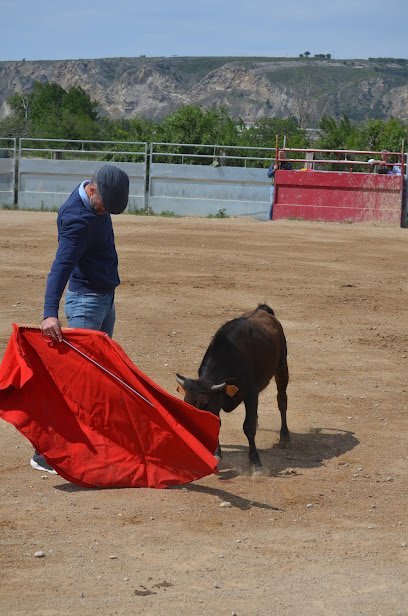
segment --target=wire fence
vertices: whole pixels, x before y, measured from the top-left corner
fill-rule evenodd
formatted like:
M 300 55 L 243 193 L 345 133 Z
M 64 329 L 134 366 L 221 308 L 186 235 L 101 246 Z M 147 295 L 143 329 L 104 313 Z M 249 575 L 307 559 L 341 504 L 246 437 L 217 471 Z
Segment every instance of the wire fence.
M 120 162 L 143 162 L 147 156 L 147 144 L 144 142 L 120 141 L 65 140 L 54 139 L 20 138 L 18 153 L 20 159 L 26 158 L 56 160 L 83 160 L 107 162 L 115 163 Z

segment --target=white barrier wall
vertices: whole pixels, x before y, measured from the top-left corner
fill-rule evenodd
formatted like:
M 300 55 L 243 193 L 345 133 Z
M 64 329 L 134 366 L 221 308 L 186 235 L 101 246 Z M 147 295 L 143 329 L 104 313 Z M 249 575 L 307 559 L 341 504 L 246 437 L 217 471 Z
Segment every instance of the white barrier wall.
M 52 209 L 59 208 L 71 193 L 75 187 L 85 179 L 89 179 L 104 162 L 98 161 L 81 161 L 63 160 L 29 159 L 19 158 L 18 207 L 22 209 Z M 121 162 L 116 164 L 129 175 L 130 182 L 129 201 L 127 210 L 145 209 L 145 197 L 146 167 L 145 163 L 131 163 Z
M 15 183 L 16 175 L 16 151 L 17 139 L 5 137 L 7 138 L 0 137 L 0 207 L 3 206 L 13 207 L 15 203 L 15 191 L 16 187 Z
M 267 169 L 262 169 L 205 165 L 196 165 L 152 163 L 150 167 L 150 175 L 148 204 L 154 213 L 158 214 L 164 211 L 170 211 L 180 215 L 191 216 L 203 216 L 214 215 L 224 209 L 227 216 L 249 216 L 264 219 L 268 218 L 270 203 L 270 181 L 267 177 Z
M 0 158 L 0 205 L 5 206 L 14 206 L 14 194 L 15 186 L 14 188 L 15 174 L 15 160 L 13 156 L 9 158 Z

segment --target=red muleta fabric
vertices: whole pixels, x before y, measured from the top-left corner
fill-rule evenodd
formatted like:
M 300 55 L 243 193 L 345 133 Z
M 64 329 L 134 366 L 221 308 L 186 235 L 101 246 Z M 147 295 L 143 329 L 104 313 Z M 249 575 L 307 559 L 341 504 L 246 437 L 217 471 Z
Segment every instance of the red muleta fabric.
M 0 367 L 0 416 L 18 429 L 46 459 L 59 474 L 69 481 L 87 487 L 114 488 L 123 487 L 140 487 L 163 488 L 193 481 L 216 471 L 217 462 L 213 454 L 217 446 L 220 419 L 210 413 L 198 410 L 162 389 L 134 365 L 119 345 L 101 332 L 77 329 L 63 329 L 64 343 L 49 343 L 38 328 L 14 325 L 13 330 Z M 116 378 L 94 364 L 92 360 L 113 374 Z

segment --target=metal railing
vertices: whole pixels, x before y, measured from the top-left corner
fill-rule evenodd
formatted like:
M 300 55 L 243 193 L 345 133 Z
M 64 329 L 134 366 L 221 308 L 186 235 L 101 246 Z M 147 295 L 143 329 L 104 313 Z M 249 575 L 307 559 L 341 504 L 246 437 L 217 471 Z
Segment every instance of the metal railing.
M 18 150 L 19 158 L 39 158 L 55 160 L 91 160 L 107 162 L 141 162 L 147 159 L 147 143 L 143 142 L 123 141 L 74 140 L 29 138 L 20 138 Z
M 150 145 L 150 163 L 160 162 L 176 164 L 188 164 L 195 165 L 210 164 L 216 166 L 259 167 L 265 167 L 264 163 L 270 161 L 275 155 L 275 148 L 241 146 L 231 146 L 212 144 L 188 144 L 174 143 L 152 142 Z
M 10 138 L 0 138 L 0 158 L 11 158 L 16 159 L 17 143 L 17 138 Z
M 406 166 L 406 156 L 404 153 L 404 144 L 402 144 L 402 150 L 399 152 L 386 151 L 356 150 L 343 150 L 286 148 L 277 149 L 277 161 L 283 160 L 299 165 L 303 164 L 303 169 L 326 170 L 333 170 L 356 171 L 370 172 L 376 166 L 383 166 L 391 168 L 395 165 L 399 167 L 403 176 Z M 327 154 L 327 157 L 316 156 L 316 154 Z M 385 154 L 388 160 L 383 159 Z M 393 162 L 388 159 L 394 159 Z

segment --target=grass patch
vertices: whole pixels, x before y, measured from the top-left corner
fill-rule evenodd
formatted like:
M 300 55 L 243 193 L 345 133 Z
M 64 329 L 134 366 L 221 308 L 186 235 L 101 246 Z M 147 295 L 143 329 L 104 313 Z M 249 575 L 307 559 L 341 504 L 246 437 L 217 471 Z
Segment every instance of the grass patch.
M 161 211 L 160 213 L 155 212 L 150 208 L 138 208 L 140 209 L 136 209 L 128 211 L 127 213 L 131 215 L 140 216 L 158 216 L 165 217 L 169 218 L 172 217 L 176 218 L 181 216 L 172 211 L 168 210 Z
M 220 219 L 229 218 L 229 216 L 226 212 L 226 209 L 224 208 L 220 209 L 214 214 L 211 214 L 207 215 L 207 218 L 216 218 Z

